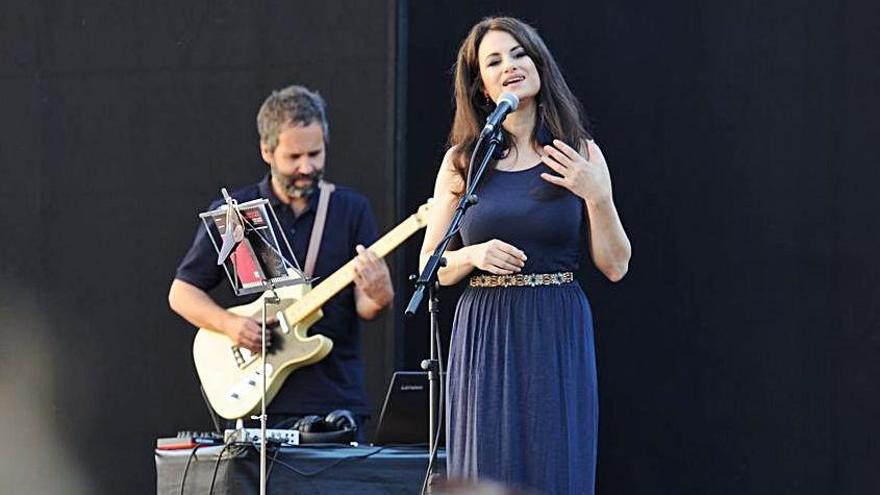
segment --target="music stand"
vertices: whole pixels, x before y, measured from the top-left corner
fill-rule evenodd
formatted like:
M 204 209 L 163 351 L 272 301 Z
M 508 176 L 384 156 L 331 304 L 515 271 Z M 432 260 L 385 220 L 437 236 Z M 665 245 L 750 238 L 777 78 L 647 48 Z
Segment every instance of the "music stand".
M 221 191 L 225 202 L 219 208 L 199 214 L 218 255 L 217 264 L 223 266 L 235 294 L 239 296 L 263 292 L 263 300 L 261 317 L 262 337 L 261 349 L 262 367 L 262 393 L 260 421 L 261 426 L 260 471 L 260 495 L 266 495 L 266 385 L 267 371 L 266 364 L 267 308 L 269 304 L 280 304 L 280 299 L 274 289 L 280 287 L 308 283 L 293 253 L 288 240 L 269 201 L 262 198 L 239 204 L 223 187 Z
M 289 243 L 268 200 L 262 198 L 239 204 L 235 199 L 231 198 L 224 187 L 221 191 L 226 202 L 214 210 L 201 213 L 200 216 L 218 255 L 218 265 L 222 264 L 235 294 L 241 296 L 274 289 L 280 287 L 308 282 L 305 277 L 293 253 Z M 212 224 L 219 235 L 219 243 L 211 226 Z M 279 226 L 277 233 L 274 226 Z M 283 245 L 279 242 L 279 238 L 283 241 Z

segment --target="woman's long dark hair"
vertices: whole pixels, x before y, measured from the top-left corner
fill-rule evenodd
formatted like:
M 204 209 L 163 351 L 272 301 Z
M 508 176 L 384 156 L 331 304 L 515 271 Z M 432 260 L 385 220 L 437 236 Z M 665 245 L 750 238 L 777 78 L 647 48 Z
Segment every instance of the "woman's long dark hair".
M 555 60 L 534 28 L 517 19 L 508 17 L 488 17 L 472 27 L 460 46 L 454 70 L 455 104 L 455 114 L 448 144 L 454 148 L 451 157 L 452 163 L 464 185 L 467 179 L 469 159 L 486 119 L 494 108 L 494 103 L 486 103 L 479 65 L 478 49 L 483 37 L 491 30 L 503 31 L 509 34 L 521 45 L 536 67 L 541 83 L 540 91 L 536 96 L 536 120 L 531 140 L 534 146 L 540 145 L 538 135 L 542 128 L 545 132 L 577 149 L 591 136 L 586 130 L 582 107 L 567 85 Z M 502 128 L 505 143 L 513 143 L 511 136 Z M 495 167 L 495 159 L 490 166 Z M 465 191 L 455 191 L 461 195 Z

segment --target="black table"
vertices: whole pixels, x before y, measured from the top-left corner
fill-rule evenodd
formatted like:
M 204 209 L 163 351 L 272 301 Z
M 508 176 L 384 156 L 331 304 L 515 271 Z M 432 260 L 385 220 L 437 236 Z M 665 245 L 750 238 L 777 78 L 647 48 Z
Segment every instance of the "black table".
M 418 494 L 427 466 L 427 447 L 351 447 L 338 445 L 314 446 L 286 447 L 279 449 L 270 448 L 267 454 L 267 494 Z M 259 494 L 259 451 L 251 445 L 206 446 L 191 450 L 156 450 L 155 455 L 157 474 L 157 495 L 181 494 L 181 483 L 185 484 L 183 493 L 204 495 L 239 494 Z M 438 454 L 436 472 L 443 472 L 445 464 L 445 453 L 442 449 Z M 215 484 L 211 492 L 212 477 Z

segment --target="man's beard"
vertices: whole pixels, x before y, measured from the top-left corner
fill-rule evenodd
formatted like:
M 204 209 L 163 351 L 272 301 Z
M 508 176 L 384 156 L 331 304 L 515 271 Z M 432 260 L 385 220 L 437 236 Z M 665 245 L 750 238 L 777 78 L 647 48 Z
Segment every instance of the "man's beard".
M 273 167 L 272 170 L 272 175 L 279 184 L 283 187 L 288 196 L 295 199 L 306 198 L 312 196 L 318 187 L 318 183 L 322 180 L 324 173 L 323 169 L 314 171 L 310 174 L 295 174 L 291 176 L 280 175 Z M 300 186 L 295 183 L 304 179 L 311 179 L 307 186 Z

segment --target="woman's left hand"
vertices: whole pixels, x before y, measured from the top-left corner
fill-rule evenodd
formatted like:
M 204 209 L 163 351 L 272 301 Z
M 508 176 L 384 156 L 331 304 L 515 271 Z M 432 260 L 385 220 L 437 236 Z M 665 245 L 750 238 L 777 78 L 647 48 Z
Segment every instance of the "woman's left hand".
M 589 160 L 583 157 L 579 152 L 560 140 L 553 140 L 553 146 L 548 145 L 544 147 L 545 154 L 542 158 L 543 162 L 561 176 L 557 176 L 547 173 L 542 173 L 541 177 L 548 182 L 565 188 L 585 200 L 595 202 L 600 202 L 611 198 L 611 184 L 609 171 L 602 152 L 592 139 L 587 142 Z

